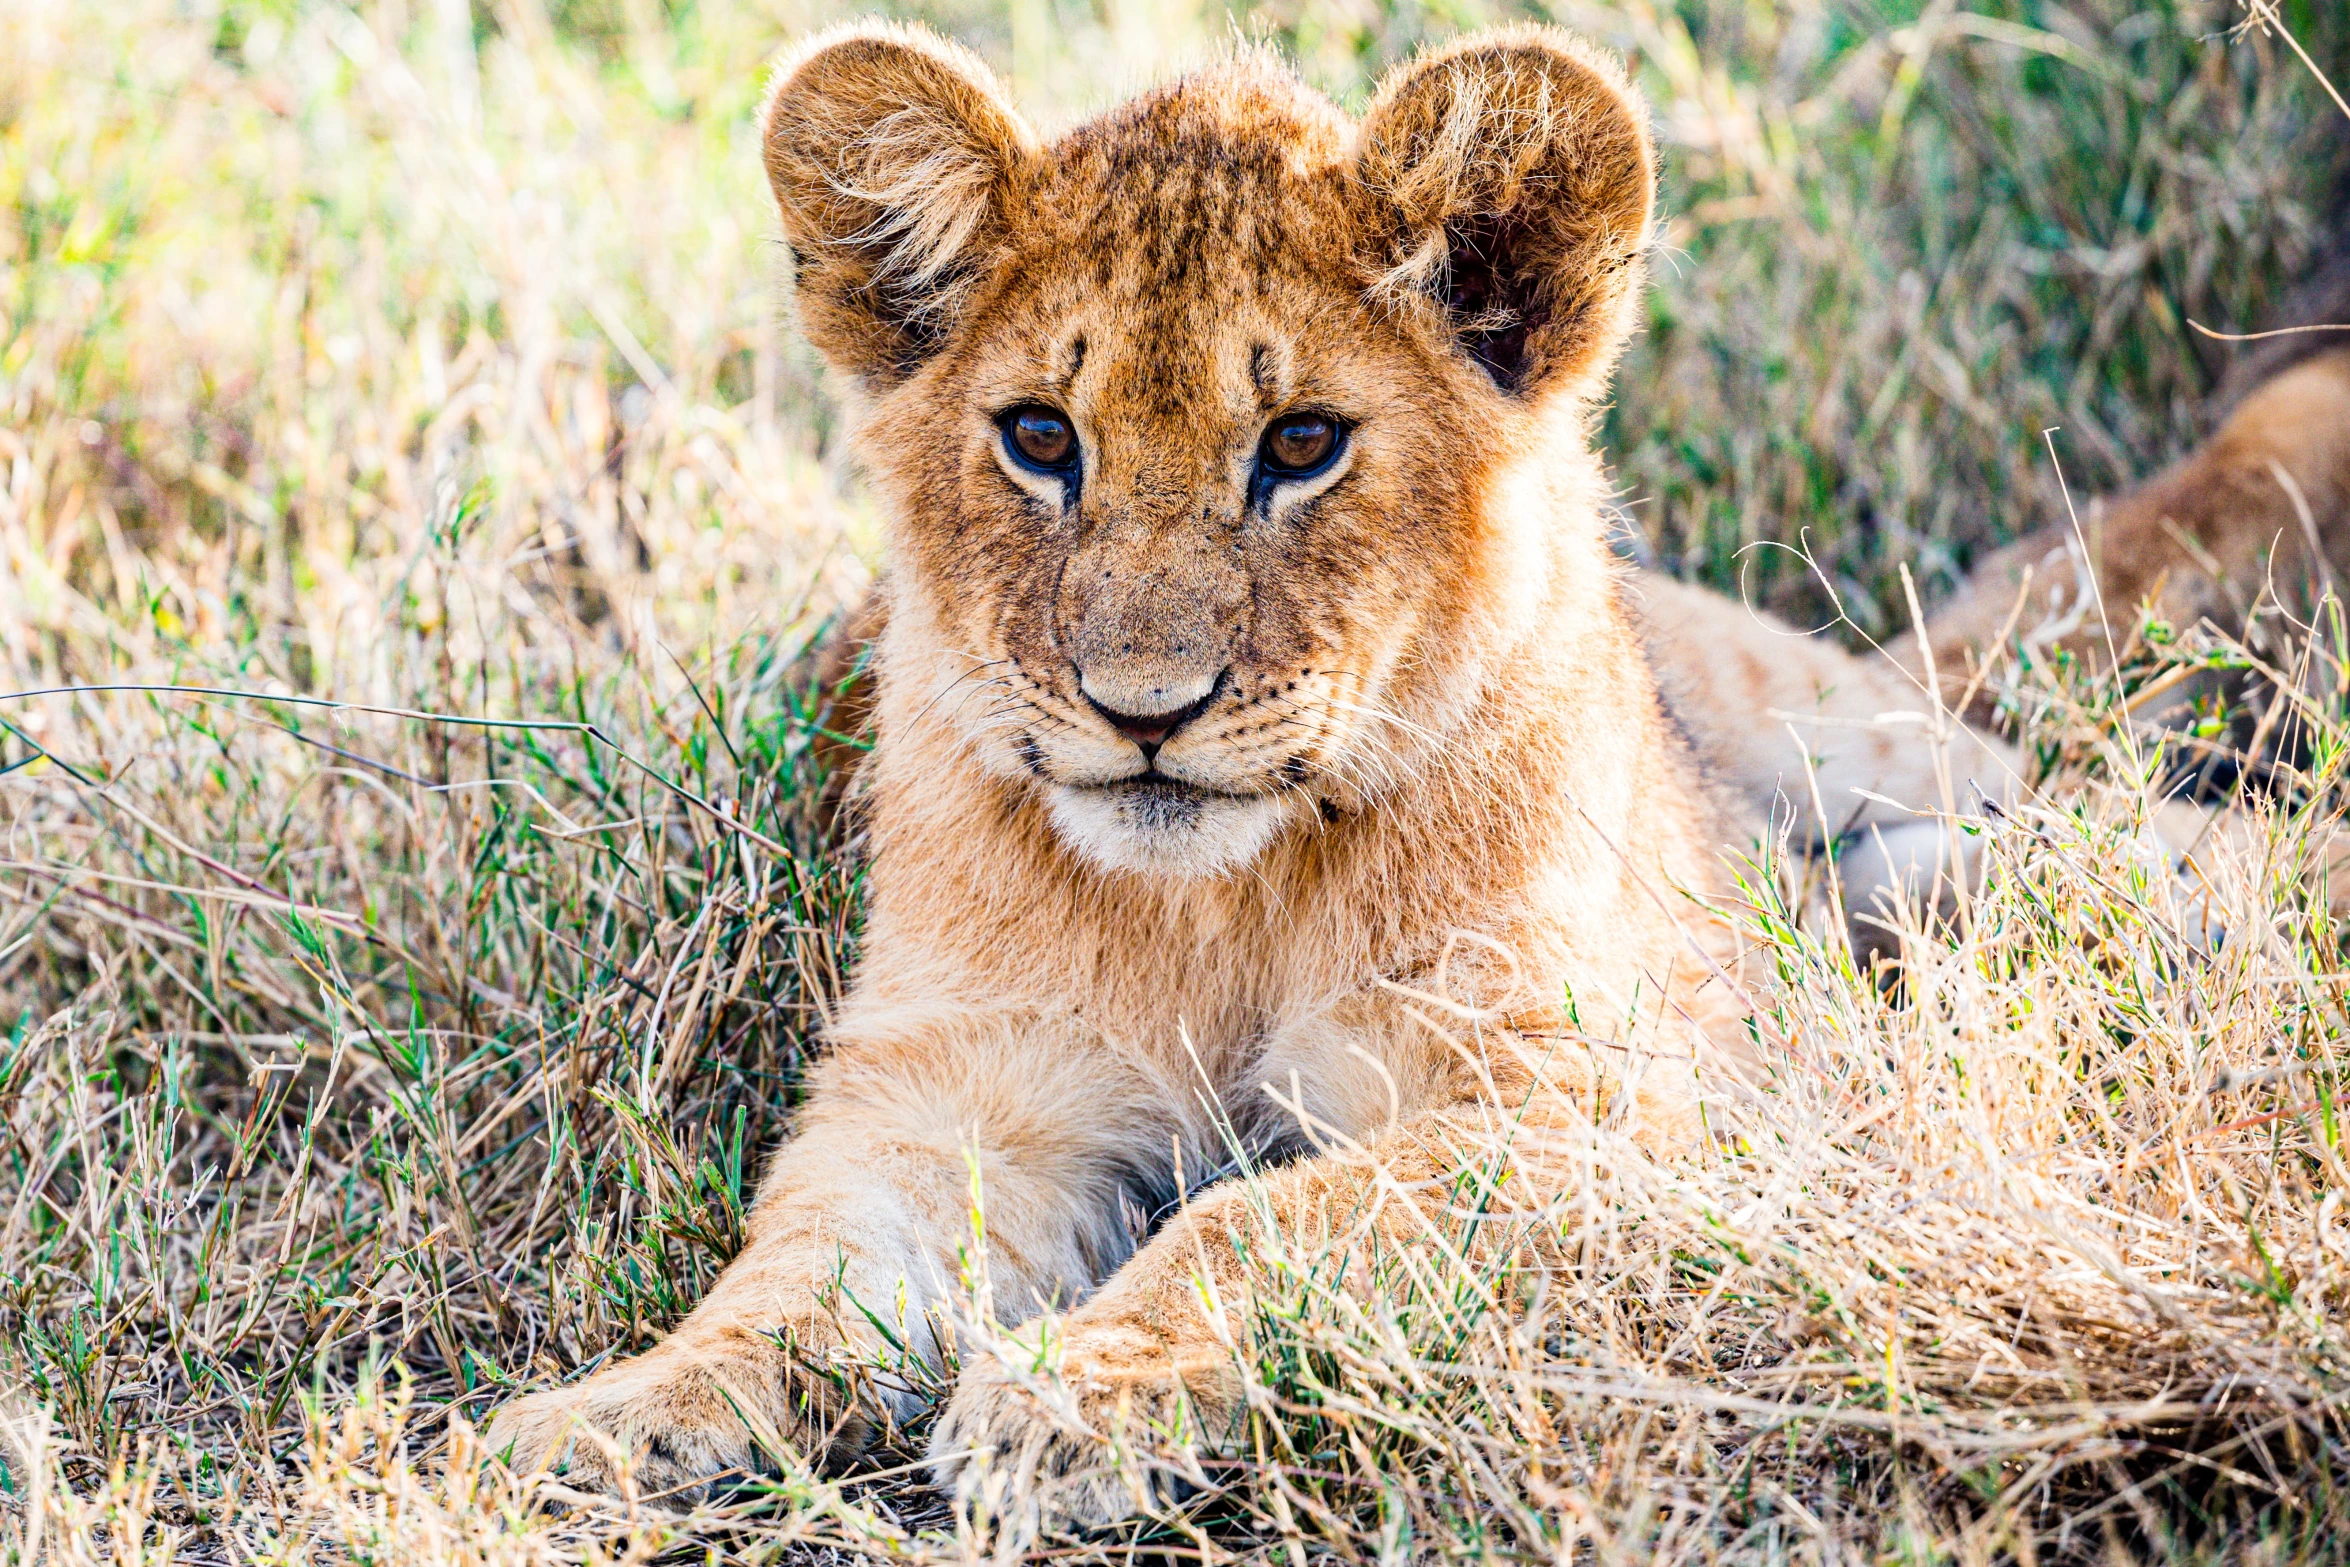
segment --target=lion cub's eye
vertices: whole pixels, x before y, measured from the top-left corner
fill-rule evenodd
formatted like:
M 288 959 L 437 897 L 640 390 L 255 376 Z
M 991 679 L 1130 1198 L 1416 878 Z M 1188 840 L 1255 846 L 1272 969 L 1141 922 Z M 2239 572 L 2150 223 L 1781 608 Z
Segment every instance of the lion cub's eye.
M 1043 405 L 1024 405 L 1010 411 L 1001 421 L 1007 445 L 1014 457 L 1031 467 L 1061 474 L 1074 467 L 1078 453 L 1077 435 L 1065 416 Z
M 1285 416 L 1268 425 L 1260 444 L 1259 461 L 1269 472 L 1285 477 L 1307 476 L 1327 465 L 1340 448 L 1341 430 L 1334 420 L 1320 414 L 1302 413 Z

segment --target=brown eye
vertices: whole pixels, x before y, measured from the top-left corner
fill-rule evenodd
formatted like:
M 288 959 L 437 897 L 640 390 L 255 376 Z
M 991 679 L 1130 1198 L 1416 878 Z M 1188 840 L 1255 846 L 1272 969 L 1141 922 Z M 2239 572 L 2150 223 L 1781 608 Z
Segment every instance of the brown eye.
M 1077 455 L 1077 440 L 1074 430 L 1064 416 L 1049 408 L 1030 404 L 1016 409 L 1005 420 L 1006 437 L 1016 456 L 1033 466 L 1048 469 L 1065 469 L 1073 464 Z
M 1339 428 L 1330 418 L 1313 414 L 1296 414 L 1277 420 L 1266 430 L 1260 449 L 1261 460 L 1267 468 L 1286 474 L 1309 473 L 1323 466 L 1335 455 L 1339 442 Z

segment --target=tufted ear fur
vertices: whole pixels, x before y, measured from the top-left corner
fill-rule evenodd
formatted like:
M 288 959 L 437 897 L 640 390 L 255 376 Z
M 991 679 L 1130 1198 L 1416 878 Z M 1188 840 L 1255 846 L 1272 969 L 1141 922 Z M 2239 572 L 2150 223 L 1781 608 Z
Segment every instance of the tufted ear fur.
M 822 35 L 778 69 L 761 118 L 765 163 L 794 261 L 798 312 L 806 335 L 835 366 L 869 383 L 885 385 L 909 376 L 948 333 L 964 296 L 1001 252 L 1008 236 L 1008 213 L 1038 145 L 994 76 L 976 56 L 919 28 L 864 23 Z
M 1371 206 L 1372 264 L 1384 293 L 1428 296 L 1442 309 L 1459 344 L 1508 392 L 1570 384 L 1589 387 L 1611 367 L 1635 315 L 1654 186 L 1653 160 L 1644 107 L 1614 61 L 1558 29 L 1529 26 L 1476 35 L 1395 69 L 1382 84 L 1360 127 L 1354 172 Z

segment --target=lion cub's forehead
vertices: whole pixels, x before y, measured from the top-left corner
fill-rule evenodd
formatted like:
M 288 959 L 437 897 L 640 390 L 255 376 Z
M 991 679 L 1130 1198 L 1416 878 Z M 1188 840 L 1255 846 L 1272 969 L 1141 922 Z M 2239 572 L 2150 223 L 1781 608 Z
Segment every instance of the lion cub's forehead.
M 1245 60 L 1208 71 L 1142 96 L 1069 132 L 1045 151 L 1046 175 L 1037 188 L 1032 241 L 1040 247 L 1061 247 L 1068 261 L 1090 265 L 1097 286 L 1164 297 L 1219 292 L 1269 272 L 1319 271 L 1342 260 L 1347 216 L 1342 172 L 1352 125 L 1329 101 L 1284 72 Z

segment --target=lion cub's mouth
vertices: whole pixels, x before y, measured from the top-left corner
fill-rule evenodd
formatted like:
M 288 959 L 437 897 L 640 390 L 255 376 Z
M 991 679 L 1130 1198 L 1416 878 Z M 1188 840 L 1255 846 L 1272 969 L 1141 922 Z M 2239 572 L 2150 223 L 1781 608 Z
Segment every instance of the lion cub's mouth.
M 1265 797 L 1266 791 L 1222 788 L 1196 783 L 1154 770 L 1092 787 L 1118 799 L 1136 820 L 1150 825 L 1173 827 L 1189 825 L 1208 807 L 1217 802 L 1251 802 Z
M 1284 813 L 1280 801 L 1269 795 L 1234 793 L 1196 785 L 1153 771 L 1099 785 L 1061 785 L 1050 791 L 1051 818 L 1056 832 L 1070 847 L 1107 868 L 1191 876 L 1216 876 L 1251 861 L 1272 837 Z
M 1161 774 L 1150 773 L 1105 786 L 1105 791 L 1119 797 L 1125 817 L 1143 830 L 1165 830 L 1195 825 L 1208 798 L 1224 797 Z

